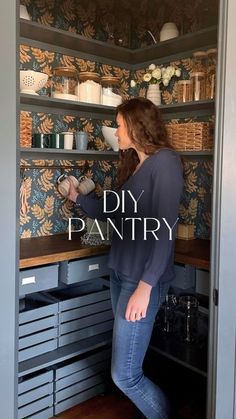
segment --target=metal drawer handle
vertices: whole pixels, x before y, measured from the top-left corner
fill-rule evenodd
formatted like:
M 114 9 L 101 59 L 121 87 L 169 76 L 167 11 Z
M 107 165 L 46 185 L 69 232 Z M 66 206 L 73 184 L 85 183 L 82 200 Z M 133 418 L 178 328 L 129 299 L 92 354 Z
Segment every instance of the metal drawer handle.
M 99 264 L 92 264 L 94 265 L 89 265 L 88 270 L 88 271 L 97 270 L 99 269 Z
M 26 285 L 34 283 L 36 283 L 36 277 L 34 276 L 30 276 L 32 277 L 28 277 L 22 278 L 22 285 Z

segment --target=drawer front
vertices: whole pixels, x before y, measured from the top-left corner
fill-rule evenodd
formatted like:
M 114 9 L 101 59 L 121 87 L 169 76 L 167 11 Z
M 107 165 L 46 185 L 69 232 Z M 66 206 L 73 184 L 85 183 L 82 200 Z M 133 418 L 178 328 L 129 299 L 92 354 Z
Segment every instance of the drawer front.
M 86 306 L 75 309 L 69 310 L 70 311 L 65 311 L 59 314 L 59 322 L 62 323 L 70 321 L 96 313 L 111 309 L 111 303 L 110 299 L 106 300 Z
M 80 282 L 98 277 L 99 276 L 109 275 L 110 271 L 108 267 L 108 255 L 103 255 L 99 256 L 82 259 L 76 260 L 77 261 L 64 262 L 60 263 L 59 274 L 59 280 L 64 283 L 69 284 Z
M 56 328 L 52 329 L 50 329 L 45 331 L 33 334 L 19 339 L 19 350 L 30 347 L 31 346 L 48 341 L 52 339 L 56 339 L 58 335 L 58 329 Z
M 22 419 L 27 417 L 28 416 L 35 414 L 46 408 L 53 406 L 53 395 L 50 395 L 27 405 L 22 407 L 18 409 L 18 419 Z
M 78 297 L 73 298 L 63 301 L 59 302 L 59 310 L 62 311 L 69 310 L 83 306 L 85 306 L 93 303 L 110 299 L 110 291 L 111 290 L 107 289 L 105 290 L 96 292 Z
M 111 356 L 111 349 L 106 349 L 104 350 L 100 350 L 95 354 L 86 357 L 77 361 L 61 367 L 57 368 L 55 372 L 55 379 L 56 381 L 61 379 L 67 376 L 78 372 L 91 366 L 110 358 Z
M 54 339 L 34 346 L 29 348 L 20 350 L 18 353 L 18 361 L 20 362 L 37 356 L 50 351 L 57 349 L 57 339 Z
M 55 386 L 56 392 L 86 379 L 97 374 L 102 373 L 109 370 L 110 364 L 110 360 L 107 360 L 100 363 L 94 365 L 81 371 L 63 378 L 55 383 Z
M 26 393 L 18 396 L 18 407 L 25 406 L 23 405 L 29 404 L 44 397 L 53 393 L 53 383 L 50 383 L 46 384 L 37 388 Z
M 45 384 L 53 381 L 53 371 L 48 371 L 35 377 L 28 379 L 23 378 L 22 381 L 19 382 L 18 387 L 18 393 L 19 395 L 36 387 L 38 387 Z
M 61 335 L 69 333 L 74 331 L 83 329 L 88 327 L 94 325 L 113 319 L 113 314 L 112 310 L 108 310 L 103 312 L 92 315 L 79 319 L 67 322 L 59 325 L 59 335 Z
M 75 396 L 74 396 L 55 405 L 54 412 L 55 416 L 56 415 L 84 401 L 88 400 L 93 397 L 104 392 L 106 388 L 105 384 L 103 383 L 102 383 L 90 389 L 80 393 Z
M 19 324 L 22 325 L 22 324 L 34 321 L 39 320 L 46 317 L 56 315 L 58 312 L 58 304 L 56 303 L 54 304 L 50 304 L 44 307 L 42 307 L 34 309 L 19 313 Z
M 44 410 L 40 412 L 30 416 L 30 419 L 46 419 L 50 418 L 54 416 L 54 411 L 53 407 L 49 407 L 51 408 L 44 409 Z
M 98 334 L 103 333 L 107 331 L 112 330 L 113 326 L 113 320 L 111 320 L 106 322 L 102 323 L 89 327 L 86 328 L 79 331 L 73 332 L 60 337 L 59 338 L 59 347 L 90 337 L 94 336 Z
M 75 395 L 96 385 L 100 384 L 104 381 L 104 377 L 101 375 L 96 375 L 73 385 L 60 391 L 55 394 L 55 402 L 57 403 L 59 402 Z
M 19 279 L 20 281 L 19 288 L 19 292 L 20 296 L 48 289 L 58 287 L 58 265 L 51 265 L 49 266 L 41 267 L 32 269 L 28 269 L 20 271 Z
M 58 317 L 54 315 L 53 316 L 39 320 L 27 323 L 19 326 L 19 335 L 20 337 L 34 333 L 50 328 L 56 327 L 58 323 Z

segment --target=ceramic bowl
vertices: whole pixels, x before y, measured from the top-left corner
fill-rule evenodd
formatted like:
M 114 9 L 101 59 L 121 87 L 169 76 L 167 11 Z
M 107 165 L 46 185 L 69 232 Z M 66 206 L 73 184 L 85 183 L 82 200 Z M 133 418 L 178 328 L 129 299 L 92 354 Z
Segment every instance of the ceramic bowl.
M 173 38 L 178 37 L 179 33 L 178 29 L 175 23 L 171 22 L 168 22 L 164 24 L 160 32 L 160 42 L 168 40 Z
M 25 5 L 20 5 L 20 18 L 26 19 L 27 20 L 31 20 L 30 17 L 30 16 Z
M 21 93 L 25 93 L 30 94 L 37 95 L 37 91 L 44 87 L 47 82 L 48 78 L 48 75 L 44 73 L 31 70 L 20 70 L 20 89 Z
M 118 151 L 119 150 L 118 139 L 115 135 L 115 133 L 117 129 L 115 128 L 104 126 L 102 126 L 102 132 L 105 140 L 107 144 L 111 146 L 114 151 Z

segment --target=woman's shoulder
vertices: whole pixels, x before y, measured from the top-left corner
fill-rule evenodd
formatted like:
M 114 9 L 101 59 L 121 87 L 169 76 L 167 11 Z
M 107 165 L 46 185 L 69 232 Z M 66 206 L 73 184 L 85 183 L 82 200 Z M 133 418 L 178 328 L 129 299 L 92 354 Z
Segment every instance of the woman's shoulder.
M 175 150 L 167 148 L 162 148 L 152 155 L 152 160 L 159 163 L 166 163 L 170 162 L 174 160 L 180 162 L 181 164 L 181 160 L 179 155 Z

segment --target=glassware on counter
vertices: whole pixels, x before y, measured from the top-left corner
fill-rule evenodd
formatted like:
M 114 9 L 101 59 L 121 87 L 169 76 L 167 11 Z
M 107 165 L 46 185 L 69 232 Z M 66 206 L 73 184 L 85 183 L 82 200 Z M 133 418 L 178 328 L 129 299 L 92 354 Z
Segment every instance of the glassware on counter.
M 77 101 L 78 100 L 76 91 L 78 83 L 78 72 L 75 68 L 71 67 L 58 67 L 54 69 L 53 79 L 52 77 L 51 95 L 52 97 L 60 99 L 73 100 Z
M 180 80 L 178 82 L 177 99 L 179 103 L 184 102 L 188 102 L 193 100 L 193 85 L 192 80 Z
M 102 103 L 101 102 L 101 79 L 99 74 L 94 72 L 81 72 L 79 76 L 79 80 L 80 84 L 79 83 L 78 93 L 79 101 L 84 102 L 98 104 Z
M 217 57 L 217 50 L 216 48 L 212 48 L 207 51 L 207 64 L 206 83 L 206 98 L 209 99 L 214 99 L 215 97 L 216 81 L 216 77 Z
M 112 76 L 103 76 L 101 79 L 102 88 L 102 92 L 101 103 L 104 105 L 117 107 L 122 101 L 122 95 L 121 97 L 119 86 L 120 88 L 120 82 L 118 77 Z
M 189 295 L 184 295 L 186 296 L 181 296 L 179 299 L 179 310 L 182 314 L 181 319 L 181 331 L 180 331 L 183 339 L 186 343 L 190 343 L 195 341 L 197 337 L 198 329 L 198 306 L 199 304 L 197 298 L 193 296 Z
M 161 307 L 161 322 L 160 327 L 161 325 L 161 330 L 166 333 L 172 333 L 174 330 L 175 311 L 177 304 L 177 299 L 176 295 L 172 294 L 167 294 L 165 298 L 165 300 Z
M 190 75 L 191 80 L 193 84 L 193 100 L 196 101 L 202 100 L 206 99 L 206 82 L 205 73 L 203 72 L 192 72 Z

